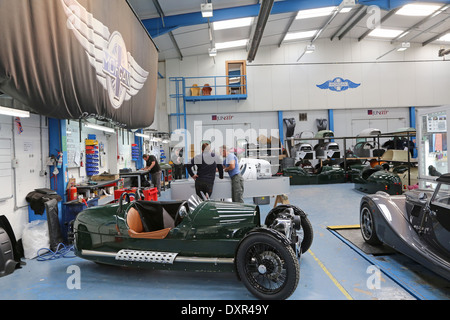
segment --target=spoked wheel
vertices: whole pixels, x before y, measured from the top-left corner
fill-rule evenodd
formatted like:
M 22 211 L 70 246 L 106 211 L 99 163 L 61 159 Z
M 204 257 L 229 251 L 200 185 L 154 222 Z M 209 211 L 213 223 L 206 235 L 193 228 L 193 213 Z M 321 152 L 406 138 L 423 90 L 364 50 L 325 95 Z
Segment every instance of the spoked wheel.
M 243 240 L 238 250 L 236 258 L 237 271 L 241 279 L 249 291 L 255 296 L 260 299 L 265 299 L 280 300 L 288 298 L 296 289 L 300 276 L 298 260 L 295 253 L 289 245 L 285 245 L 278 240 L 271 236 L 266 234 L 254 234 Z
M 378 245 L 382 244 L 377 235 L 375 227 L 375 223 L 373 214 L 367 204 L 364 204 L 361 209 L 360 216 L 360 226 L 362 235 L 364 240 L 369 244 L 374 245 Z

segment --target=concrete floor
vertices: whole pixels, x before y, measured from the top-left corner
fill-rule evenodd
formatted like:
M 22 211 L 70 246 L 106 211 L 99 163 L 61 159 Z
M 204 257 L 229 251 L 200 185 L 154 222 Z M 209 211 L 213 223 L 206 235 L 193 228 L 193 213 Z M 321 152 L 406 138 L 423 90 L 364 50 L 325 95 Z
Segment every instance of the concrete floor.
M 308 214 L 314 230 L 314 241 L 309 251 L 303 255 L 300 262 L 301 274 L 299 285 L 289 300 L 450 300 L 450 283 L 418 265 L 406 257 L 397 253 L 379 257 L 369 257 L 372 261 L 363 256 L 329 230 L 328 226 L 359 224 L 359 203 L 363 194 L 354 190 L 351 183 L 346 184 L 307 186 L 292 186 L 289 196 L 290 203 L 298 206 Z M 27 264 L 12 274 L 0 279 L 0 299 L 22 299 L 57 300 L 64 299 L 97 300 L 101 299 L 136 300 L 144 299 L 159 300 L 255 300 L 233 273 L 200 273 L 130 269 L 99 265 L 73 256 L 49 261 L 24 260 Z M 73 267 L 80 269 L 80 288 L 70 288 Z M 261 206 L 262 220 L 275 203 L 272 197 L 271 204 Z M 170 189 L 163 192 L 161 199 L 170 199 Z M 374 260 L 382 273 L 375 273 L 378 269 L 373 267 Z M 370 284 L 377 284 L 376 288 L 371 289 Z M 246 199 L 250 204 L 253 199 Z

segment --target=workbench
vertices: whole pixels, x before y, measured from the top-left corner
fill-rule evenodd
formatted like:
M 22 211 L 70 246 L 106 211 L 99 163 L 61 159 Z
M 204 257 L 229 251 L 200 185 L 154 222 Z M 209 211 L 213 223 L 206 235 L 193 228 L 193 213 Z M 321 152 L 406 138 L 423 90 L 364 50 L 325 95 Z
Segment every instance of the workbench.
M 133 177 L 137 178 L 138 187 L 139 189 L 142 185 L 142 180 L 144 177 L 149 175 L 149 171 L 145 170 L 137 170 L 139 171 L 128 172 L 124 172 L 119 174 L 120 176 L 120 178 L 133 178 Z
M 95 183 L 88 183 L 75 185 L 75 186 L 79 195 L 81 193 L 85 195 L 85 199 L 91 199 L 91 192 L 102 188 L 114 186 L 121 180 L 119 179 L 114 179 L 116 180 L 102 181 L 95 181 Z M 110 202 L 114 200 L 114 194 L 113 194 L 99 200 L 99 201 L 98 205 L 102 205 Z

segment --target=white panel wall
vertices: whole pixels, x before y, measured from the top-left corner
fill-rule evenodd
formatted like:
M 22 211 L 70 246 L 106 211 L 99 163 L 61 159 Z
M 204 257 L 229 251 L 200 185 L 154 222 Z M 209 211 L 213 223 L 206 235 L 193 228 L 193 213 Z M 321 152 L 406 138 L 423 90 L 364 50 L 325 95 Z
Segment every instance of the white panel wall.
M 9 116 L 0 116 L 0 139 L 11 139 L 11 150 L 10 159 L 17 159 L 18 165 L 14 170 L 10 164 L 12 179 L 12 186 L 2 186 L 2 190 L 9 189 L 13 197 L 9 199 L 3 199 L 0 202 L 0 214 L 6 216 L 11 224 L 17 238 L 21 238 L 23 226 L 28 222 L 28 204 L 25 199 L 27 194 L 37 188 L 50 187 L 49 172 L 45 162 L 49 152 L 48 147 L 48 129 L 45 117 L 32 114 L 30 118 L 21 118 L 21 124 L 24 132 L 19 133 L 16 125 L 13 121 L 14 118 Z M 42 168 L 48 173 L 42 177 L 40 174 Z
M 331 41 L 327 39 L 316 42 L 316 53 L 305 55 L 298 63 L 296 62 L 305 45 L 301 43 L 286 44 L 281 46 L 260 47 L 254 62 L 247 65 L 248 83 L 248 99 L 244 101 L 195 102 L 187 104 L 187 113 L 194 114 L 224 112 L 243 112 L 289 110 L 351 109 L 365 108 L 420 107 L 446 104 L 450 99 L 450 90 L 446 90 L 450 84 L 450 63 L 436 57 L 440 46 L 429 45 L 425 47 L 415 46 L 402 53 L 395 51 L 378 60 L 376 59 L 393 48 L 389 42 L 371 41 L 358 42 L 354 40 Z M 225 60 L 246 59 L 246 50 L 220 52 L 214 60 L 206 55 L 166 61 L 166 78 L 174 76 L 192 77 L 207 76 L 225 76 Z M 338 92 L 320 89 L 315 86 L 339 76 L 361 84 L 359 88 Z M 175 112 L 175 100 L 169 98 L 167 93 L 169 114 Z

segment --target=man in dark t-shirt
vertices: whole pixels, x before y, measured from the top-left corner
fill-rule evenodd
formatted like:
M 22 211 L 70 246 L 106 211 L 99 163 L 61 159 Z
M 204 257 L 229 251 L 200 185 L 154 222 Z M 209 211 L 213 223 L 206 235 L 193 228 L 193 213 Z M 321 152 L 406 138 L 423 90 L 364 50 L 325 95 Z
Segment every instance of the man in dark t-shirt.
M 221 160 L 215 154 L 211 152 L 209 144 L 205 143 L 202 146 L 202 153 L 195 156 L 186 166 L 189 174 L 195 181 L 195 186 L 196 194 L 200 197 L 202 197 L 202 193 L 209 198 L 212 194 L 216 173 L 216 169 L 218 170 L 220 179 L 223 179 L 223 166 Z M 197 167 L 197 172 L 195 175 L 192 168 L 195 164 Z
M 153 186 L 154 185 L 156 185 L 158 192 L 158 196 L 160 196 L 161 188 L 161 168 L 155 156 L 153 155 L 143 154 L 143 158 L 146 162 L 146 167 L 142 170 L 146 170 L 150 172 Z

